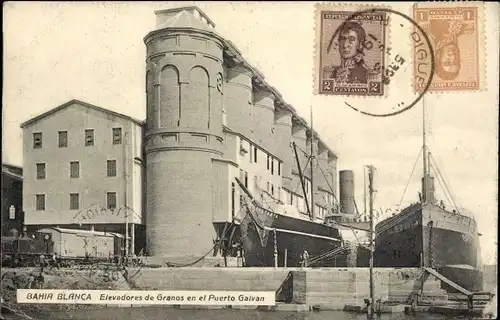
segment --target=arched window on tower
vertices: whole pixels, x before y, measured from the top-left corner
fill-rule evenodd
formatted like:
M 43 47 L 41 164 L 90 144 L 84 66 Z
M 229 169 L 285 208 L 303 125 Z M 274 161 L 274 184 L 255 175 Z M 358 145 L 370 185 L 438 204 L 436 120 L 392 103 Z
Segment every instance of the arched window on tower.
M 147 128 L 151 128 L 155 127 L 150 125 L 154 122 L 155 117 L 156 118 L 154 114 L 154 109 L 152 96 L 153 92 L 153 82 L 152 73 L 149 69 L 146 73 L 146 91 L 147 123 Z
M 160 106 L 159 110 L 160 122 L 160 127 L 168 127 L 170 128 L 179 126 L 180 114 L 180 95 L 179 74 L 178 69 L 171 65 L 167 65 L 162 68 L 160 76 Z
M 209 80 L 208 72 L 202 66 L 197 66 L 192 68 L 189 74 L 189 83 L 186 88 L 182 93 L 181 118 L 182 127 L 193 128 L 209 128 L 210 101 Z

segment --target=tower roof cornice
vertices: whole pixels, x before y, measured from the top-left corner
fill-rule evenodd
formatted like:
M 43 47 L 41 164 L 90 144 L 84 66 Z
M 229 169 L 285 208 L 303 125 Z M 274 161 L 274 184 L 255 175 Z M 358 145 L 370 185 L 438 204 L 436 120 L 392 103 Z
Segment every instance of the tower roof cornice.
M 275 96 L 275 105 L 286 109 L 291 112 L 294 120 L 305 126 L 307 131 L 311 131 L 313 135 L 332 155 L 337 156 L 319 136 L 319 134 L 308 125 L 304 118 L 300 117 L 294 107 L 286 102 L 279 91 L 267 82 L 263 73 L 255 67 L 250 64 L 242 55 L 239 49 L 234 45 L 232 41 L 226 39 L 221 36 L 214 30 L 215 24 L 203 11 L 196 6 L 188 6 L 178 8 L 154 11 L 157 16 L 157 27 L 143 38 L 146 45 L 153 39 L 155 35 L 160 35 L 166 31 L 184 32 L 191 33 L 200 33 L 218 39 L 223 46 L 224 54 L 224 61 L 230 68 L 238 65 L 242 66 L 249 71 L 252 77 L 252 83 L 262 91 L 267 91 Z
M 199 7 L 195 6 L 185 6 L 183 7 L 169 9 L 157 10 L 156 9 L 155 13 L 157 17 L 157 29 L 161 29 L 161 26 L 167 24 L 187 24 L 186 26 L 198 27 L 210 29 L 215 29 L 215 24 Z

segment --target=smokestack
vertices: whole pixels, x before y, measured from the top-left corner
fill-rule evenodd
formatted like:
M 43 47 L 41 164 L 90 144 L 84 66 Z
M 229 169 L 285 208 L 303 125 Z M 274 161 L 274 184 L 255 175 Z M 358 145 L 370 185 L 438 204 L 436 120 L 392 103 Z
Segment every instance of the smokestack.
M 341 211 L 343 214 L 348 215 L 355 216 L 354 189 L 354 174 L 352 170 L 344 170 L 339 172 L 340 201 Z
M 434 181 L 434 177 L 428 175 L 427 181 L 426 192 L 425 198 L 427 202 L 431 202 L 431 203 L 435 201 L 435 196 L 434 191 L 435 193 Z M 422 183 L 422 190 L 424 190 L 424 178 L 421 179 Z

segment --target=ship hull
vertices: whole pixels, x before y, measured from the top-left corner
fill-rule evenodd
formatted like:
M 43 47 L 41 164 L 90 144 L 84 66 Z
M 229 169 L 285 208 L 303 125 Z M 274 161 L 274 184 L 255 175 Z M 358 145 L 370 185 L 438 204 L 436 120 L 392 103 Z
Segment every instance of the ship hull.
M 439 267 L 437 268 L 438 272 L 445 276 L 447 278 L 458 284 L 462 287 L 472 292 L 480 292 L 484 291 L 483 280 L 484 272 L 476 268 L 470 268 L 469 266 L 455 265 L 457 266 L 450 265 L 452 266 Z M 444 283 L 442 283 L 442 288 L 449 292 L 457 292 L 457 290 L 451 287 Z
M 311 257 L 315 257 L 339 247 L 339 245 L 332 245 L 326 241 L 319 241 L 309 236 L 291 236 L 285 233 L 281 234 L 278 232 L 277 242 L 289 245 L 277 245 L 277 256 L 278 267 L 296 267 L 300 266 L 300 259 L 301 247 L 308 251 Z M 311 264 L 310 267 L 369 267 L 369 250 L 358 248 L 354 264 L 350 259 L 349 254 L 341 253 L 323 260 L 318 263 Z M 245 251 L 246 266 L 251 267 L 274 267 L 274 244 L 268 243 L 267 247 L 259 247 L 258 244 Z
M 296 267 L 300 266 L 302 251 L 307 251 L 310 258 L 314 258 L 340 247 L 340 242 L 314 238 L 308 235 L 296 234 L 276 231 L 276 243 L 277 263 L 278 267 Z M 273 231 L 270 232 L 268 241 L 265 246 L 262 246 L 255 230 L 251 230 L 243 240 L 244 253 L 246 266 L 251 267 L 275 267 L 275 244 Z M 337 257 L 331 257 L 313 265 L 320 266 L 335 265 L 338 256 L 340 264 L 345 258 L 339 254 Z
M 335 265 L 330 266 L 337 267 L 358 267 L 367 268 L 369 267 L 370 255 L 371 255 L 370 251 L 367 247 L 367 245 L 361 246 L 363 245 L 357 245 L 353 248 L 350 248 L 356 253 L 353 254 L 349 252 L 343 252 L 336 258 Z
M 342 238 L 337 228 L 326 225 L 277 214 L 254 207 L 249 211 L 241 223 L 241 237 L 246 266 L 253 267 L 274 267 L 277 262 L 277 267 L 297 267 L 301 265 L 301 256 L 305 250 L 309 255 L 309 267 L 337 267 L 356 266 L 357 261 L 368 261 L 366 251 L 364 247 L 347 254 L 342 248 Z
M 361 267 L 366 268 L 370 266 L 370 259 L 371 253 L 369 249 L 367 247 L 363 246 L 357 246 L 356 265 L 354 266 L 359 267 Z
M 446 277 L 469 291 L 482 291 L 483 282 L 479 254 L 479 238 L 475 221 L 468 217 L 449 212 L 437 206 L 430 204 L 422 206 L 418 204 L 406 209 L 402 213 L 383 222 L 376 226 L 375 267 L 418 267 L 422 266 L 435 268 Z M 449 292 L 453 291 L 450 287 L 446 287 Z

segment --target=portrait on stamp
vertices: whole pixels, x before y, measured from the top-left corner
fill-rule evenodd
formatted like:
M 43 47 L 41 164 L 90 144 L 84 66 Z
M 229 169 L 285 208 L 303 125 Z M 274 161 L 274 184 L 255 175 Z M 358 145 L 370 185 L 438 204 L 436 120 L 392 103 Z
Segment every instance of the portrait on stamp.
M 435 56 L 435 74 L 432 82 L 429 91 L 446 91 L 475 90 L 480 88 L 478 50 L 478 7 L 426 8 L 420 8 L 416 7 L 414 10 L 414 19 L 427 33 L 431 40 Z M 421 89 L 422 84 L 416 84 L 416 89 Z M 417 50 L 413 52 L 417 61 Z M 417 64 L 415 64 L 415 72 L 418 73 Z
M 367 84 L 367 67 L 364 61 L 361 45 L 366 39 L 366 32 L 362 26 L 358 22 L 348 21 L 340 31 L 338 38 L 338 48 L 340 59 L 340 66 L 325 67 L 325 71 L 326 73 L 330 72 L 332 74 L 326 74 L 324 78 L 332 78 L 339 83 L 356 84 Z
M 380 47 L 385 47 L 384 12 L 367 12 L 357 13 L 353 11 L 320 11 L 320 70 L 318 70 L 319 84 L 319 94 L 372 96 L 385 94 L 382 82 L 382 72 L 384 64 L 384 50 L 379 50 Z

